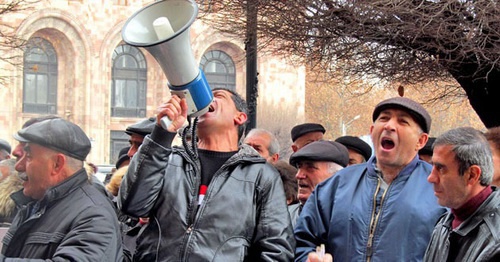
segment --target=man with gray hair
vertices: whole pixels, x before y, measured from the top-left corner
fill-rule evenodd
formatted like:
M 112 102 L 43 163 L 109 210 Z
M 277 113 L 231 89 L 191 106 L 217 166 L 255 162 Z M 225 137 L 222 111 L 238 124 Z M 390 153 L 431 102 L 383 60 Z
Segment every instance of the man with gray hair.
M 9 143 L 6 140 L 0 139 L 0 161 L 2 160 L 9 159 L 10 157 L 11 151 L 11 147 Z
M 60 118 L 54 118 L 41 121 L 28 126 L 17 132 L 14 136 L 17 141 L 24 143 L 23 152 L 16 164 L 16 171 L 26 173 L 22 178 L 23 182 L 23 189 L 12 194 L 11 197 L 20 208 L 3 240 L 3 246 L 0 257 L 0 261 L 15 261 L 32 259 L 58 261 L 122 261 L 122 250 L 120 232 L 117 219 L 110 200 L 90 184 L 83 163 L 91 149 L 90 140 L 80 127 L 70 122 Z
M 321 140 L 310 143 L 291 155 L 290 160 L 290 164 L 298 168 L 298 171 L 296 175 L 298 186 L 298 196 L 299 204 L 289 205 L 289 211 L 292 221 L 294 228 L 303 206 L 317 185 L 330 177 L 340 170 L 347 166 L 349 162 L 349 154 L 347 148 L 343 145 L 337 142 L 331 141 Z
M 481 132 L 469 127 L 463 127 L 450 130 L 443 134 L 435 140 L 432 159 L 433 169 L 427 180 L 434 185 L 434 191 L 440 205 L 450 208 L 449 212 L 438 221 L 426 251 L 424 261 L 500 261 L 500 242 L 498 237 L 500 233 L 500 195 L 497 188 L 490 186 L 493 175 L 493 167 L 491 151 L 487 140 Z
M 276 163 L 279 159 L 279 155 L 280 147 L 279 142 L 273 134 L 267 130 L 263 129 L 257 129 L 257 128 L 249 131 L 244 140 L 244 143 L 252 147 L 265 159 L 270 163 Z

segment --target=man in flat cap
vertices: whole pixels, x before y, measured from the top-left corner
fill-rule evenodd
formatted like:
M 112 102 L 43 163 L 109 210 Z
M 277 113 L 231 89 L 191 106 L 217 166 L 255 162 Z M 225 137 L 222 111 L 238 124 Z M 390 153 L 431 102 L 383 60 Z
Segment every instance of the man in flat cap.
M 304 206 L 294 231 L 297 243 L 296 261 L 317 261 L 316 247 L 324 244 L 327 253 L 332 254 L 334 261 L 418 261 L 422 260 L 436 221 L 446 210 L 438 204 L 432 185 L 426 181 L 432 166 L 418 158 L 417 152 L 426 144 L 431 124 L 431 118 L 427 111 L 418 103 L 408 98 L 397 97 L 381 101 L 373 111 L 373 123 L 369 129 L 374 146 L 375 156 L 370 158 L 366 163 L 350 166 L 337 172 L 335 176 L 318 185 Z
M 130 136 L 129 142 L 130 144 L 130 148 L 127 154 L 131 159 L 136 152 L 137 152 L 140 146 L 143 142 L 145 136 L 149 134 L 153 131 L 156 121 L 155 117 L 149 117 L 151 118 L 144 119 L 126 128 L 125 133 Z
M 83 163 L 91 148 L 91 144 L 87 136 L 79 126 L 60 118 L 54 118 L 35 123 L 17 132 L 13 137 L 24 144 L 23 154 L 16 165 L 16 169 L 21 172 L 25 172 L 23 189 L 10 196 L 21 208 L 14 219 L 10 228 L 3 240 L 3 247 L 0 260 L 32 259 L 58 261 L 122 261 L 121 237 L 116 215 L 109 199 L 90 184 Z
M 0 160 L 10 159 L 11 150 L 11 146 L 10 145 L 6 140 L 0 139 Z
M 367 161 L 372 155 L 372 150 L 369 144 L 364 141 L 358 137 L 354 136 L 343 136 L 336 139 L 335 141 L 340 143 L 346 147 L 349 153 L 349 166 L 351 165 L 363 163 Z
M 315 141 L 322 140 L 325 132 L 325 128 L 321 124 L 313 123 L 303 123 L 305 124 L 300 124 L 293 127 L 291 131 L 291 136 L 293 144 L 292 145 L 292 151 L 295 152 L 306 145 L 310 143 Z
M 349 155 L 346 147 L 339 143 L 333 141 L 319 140 L 306 145 L 300 150 L 294 153 L 290 157 L 290 164 L 298 168 L 296 175 L 298 186 L 298 197 L 299 203 L 294 205 L 289 206 L 289 211 L 293 226 L 295 226 L 298 217 L 303 206 L 317 185 L 330 177 L 343 168 L 347 166 L 349 159 Z

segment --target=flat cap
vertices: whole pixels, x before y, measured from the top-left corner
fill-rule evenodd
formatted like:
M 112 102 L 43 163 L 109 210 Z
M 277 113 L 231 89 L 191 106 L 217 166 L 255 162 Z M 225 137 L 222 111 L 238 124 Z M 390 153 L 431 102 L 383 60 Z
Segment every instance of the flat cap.
M 425 108 L 419 103 L 415 101 L 405 97 L 393 97 L 395 98 L 390 98 L 383 101 L 378 104 L 375 108 L 373 112 L 372 120 L 375 121 L 383 110 L 391 108 L 396 108 L 404 110 L 408 112 L 412 116 L 422 129 L 425 133 L 429 133 L 431 125 L 431 118 L 429 114 Z
M 9 155 L 11 152 L 11 146 L 6 140 L 0 139 L 0 149 L 2 149 L 6 151 L 8 151 Z
M 347 148 L 343 145 L 337 142 L 324 140 L 320 140 L 308 144 L 296 152 L 291 155 L 289 161 L 291 165 L 295 166 L 300 161 L 308 160 L 311 161 L 321 161 L 334 162 L 344 167 L 348 166 L 349 160 L 349 156 Z
M 62 153 L 73 158 L 84 161 L 91 149 L 91 144 L 89 139 L 82 129 L 77 125 L 61 118 L 55 118 L 42 121 L 31 125 L 18 131 L 14 136 L 15 139 L 21 142 L 39 144 L 40 145 Z
M 436 137 L 429 137 L 427 142 L 424 147 L 419 150 L 418 154 L 425 155 L 433 155 L 433 149 L 432 147 L 436 139 Z
M 145 136 L 151 133 L 152 133 L 153 130 L 156 123 L 156 118 L 152 117 L 150 117 L 150 118 L 142 120 L 128 127 L 127 127 L 125 132 L 129 135 L 136 134 L 143 136 Z
M 344 136 L 337 138 L 335 141 L 342 144 L 343 145 L 349 149 L 353 150 L 360 154 L 367 160 L 371 157 L 372 153 L 372 150 L 369 144 L 364 141 L 358 137 L 354 136 Z
M 324 134 L 326 130 L 325 129 L 321 124 L 313 123 L 306 123 L 298 125 L 297 125 L 292 128 L 291 133 L 291 137 L 293 142 L 303 135 L 312 132 L 321 132 Z
M 118 159 L 115 165 L 116 168 L 118 169 L 122 164 L 124 162 L 127 160 L 131 159 L 130 158 L 128 155 L 128 151 L 130 150 L 130 147 L 124 147 L 126 148 L 122 148 L 119 152 Z

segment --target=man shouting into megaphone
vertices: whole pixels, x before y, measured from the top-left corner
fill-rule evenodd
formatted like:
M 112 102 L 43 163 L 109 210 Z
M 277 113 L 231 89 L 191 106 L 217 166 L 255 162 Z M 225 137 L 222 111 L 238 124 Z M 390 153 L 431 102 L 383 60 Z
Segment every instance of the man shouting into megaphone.
M 175 95 L 158 109 L 157 123 L 151 135 L 146 136 L 137 154 L 132 158 L 128 173 L 124 178 L 120 190 L 120 205 L 123 212 L 136 217 L 150 217 L 150 223 L 139 238 L 133 260 L 147 261 L 292 261 L 295 247 L 292 228 L 287 210 L 285 195 L 278 172 L 273 168 L 249 146 L 239 143 L 244 133 L 247 116 L 246 103 L 243 98 L 233 91 L 225 89 L 213 89 L 214 98 L 207 113 L 199 117 L 196 138 L 192 140 L 198 147 L 196 154 L 191 154 L 186 146 L 182 147 L 170 146 L 177 130 L 182 127 L 187 118 L 187 102 Z M 173 122 L 165 131 L 158 123 L 165 115 Z

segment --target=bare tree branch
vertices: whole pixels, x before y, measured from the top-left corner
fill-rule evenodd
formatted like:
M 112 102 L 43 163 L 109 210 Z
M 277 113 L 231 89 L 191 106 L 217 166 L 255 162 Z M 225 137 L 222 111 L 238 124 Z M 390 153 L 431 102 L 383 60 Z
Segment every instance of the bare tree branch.
M 409 85 L 416 85 L 424 83 L 444 83 L 456 80 L 467 96 L 471 104 L 487 127 L 500 125 L 499 110 L 495 102 L 500 95 L 500 65 L 500 3 L 495 0 L 342 0 L 254 0 L 255 4 L 259 5 L 258 36 L 261 49 L 289 58 L 294 62 L 305 63 L 335 74 L 342 70 L 347 76 L 363 78 L 369 75 L 390 83 Z M 200 2 L 203 11 L 207 11 L 200 17 L 222 32 L 244 38 L 245 28 L 244 6 L 247 2 L 242 0 L 208 0 Z M 439 100 L 450 96 L 454 98 L 457 94 L 457 88 L 441 85 L 432 100 Z

